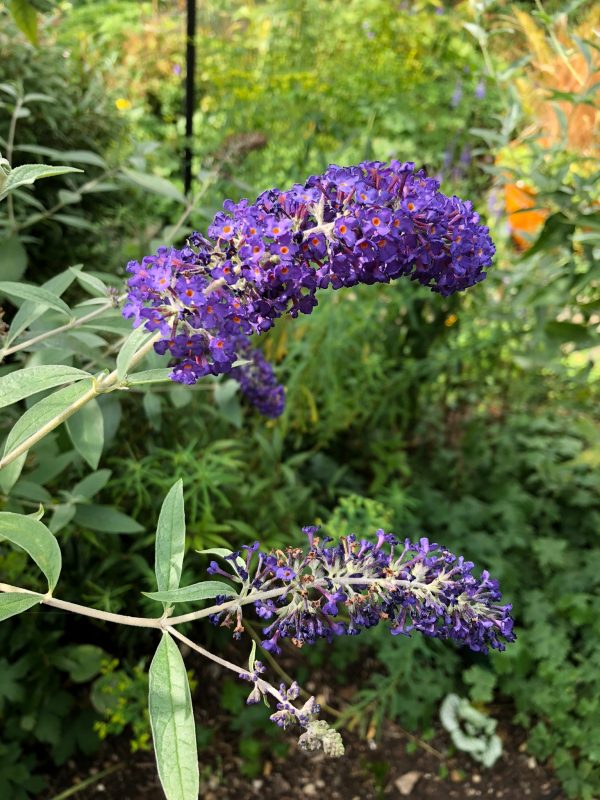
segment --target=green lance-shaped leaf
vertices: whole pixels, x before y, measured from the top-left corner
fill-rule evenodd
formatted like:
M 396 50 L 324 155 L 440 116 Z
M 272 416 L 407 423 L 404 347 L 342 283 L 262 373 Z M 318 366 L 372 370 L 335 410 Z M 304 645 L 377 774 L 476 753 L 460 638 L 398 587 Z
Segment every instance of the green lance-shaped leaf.
M 44 524 L 30 516 L 26 516 L 10 512 L 0 512 L 0 541 L 7 540 L 25 550 L 35 562 L 47 578 L 49 591 L 52 592 L 56 585 L 61 571 L 61 553 L 56 538 Z
M 7 466 L 3 467 L 0 471 L 0 489 L 7 495 L 19 478 L 27 457 L 27 451 L 13 461 Z
M 106 298 L 109 294 L 107 285 L 101 280 L 95 276 L 85 273 L 78 267 L 70 267 L 70 269 L 76 277 L 81 286 L 94 296 Z
M 116 534 L 130 534 L 140 532 L 144 530 L 143 526 L 129 516 L 110 506 L 87 503 L 77 506 L 74 518 L 77 524 L 98 532 Z
M 189 684 L 185 666 L 178 647 L 169 634 L 164 633 L 149 669 L 149 712 L 158 772 L 167 800 L 197 800 L 199 792 L 199 771 L 194 719 Z
M 171 368 L 159 368 L 155 369 L 151 369 L 132 374 L 127 377 L 127 384 L 131 386 L 149 384 L 169 381 L 172 370 Z
M 27 266 L 28 260 L 27 252 L 19 237 L 15 235 L 14 236 L 0 237 L 0 274 L 5 279 L 11 281 L 19 281 L 25 272 Z M 0 169 L 0 176 L 4 173 Z
M 82 380 L 57 391 L 41 400 L 25 412 L 15 424 L 9 433 L 5 446 L 3 455 L 7 456 L 20 445 L 63 412 L 73 403 L 81 398 L 91 388 L 91 381 Z M 5 491 L 9 490 L 18 478 L 25 459 L 25 453 L 20 458 L 0 471 L 0 483 Z
M 24 330 L 37 320 L 39 316 L 49 309 L 47 304 L 38 301 L 26 300 L 14 315 L 6 340 L 6 345 L 12 344 Z M 63 294 L 73 281 L 75 276 L 69 270 L 65 270 L 44 283 L 41 288 L 47 290 L 52 296 L 59 297 Z
M 123 168 L 122 172 L 128 181 L 140 187 L 149 191 L 176 201 L 184 205 L 188 202 L 185 195 L 171 182 L 159 176 L 151 175 L 128 168 Z
M 104 444 L 104 422 L 102 412 L 97 401 L 93 399 L 66 421 L 67 430 L 74 446 L 79 453 L 93 469 L 97 468 L 102 452 Z
M 16 25 L 25 35 L 32 44 L 37 45 L 38 41 L 37 14 L 36 8 L 27 0 L 9 0 L 7 7 L 13 18 Z
M 119 380 L 122 380 L 126 375 L 133 358 L 139 349 L 150 339 L 156 334 L 149 332 L 142 326 L 135 328 L 125 341 L 116 359 L 117 373 Z
M 19 592 L 13 592 L 0 594 L 0 622 L 23 612 L 40 603 L 44 596 L 37 594 L 26 594 Z
M 0 281 L 0 295 L 5 295 L 12 299 L 15 298 L 25 300 L 33 301 L 68 315 L 71 313 L 67 304 L 59 297 L 46 289 L 28 284 L 9 281 Z
M 32 184 L 37 180 L 41 179 L 69 173 L 81 173 L 83 170 L 71 167 L 63 166 L 51 166 L 35 164 L 26 164 L 15 168 L 8 173 L 6 180 L 0 192 L 0 200 L 4 199 L 10 192 L 22 186 Z
M 165 498 L 161 508 L 157 528 L 155 550 L 155 570 L 158 591 L 163 592 L 178 589 L 181 575 L 185 543 L 185 515 L 183 495 L 183 483 L 180 479 L 174 484 Z
M 35 366 L 17 370 L 0 378 L 0 408 L 4 407 L 39 392 L 64 384 L 91 377 L 90 373 L 76 368 L 60 365 L 51 365 L 47 366 Z
M 238 596 L 236 590 L 227 584 L 215 581 L 204 581 L 188 586 L 168 591 L 148 592 L 142 592 L 145 596 L 157 601 L 167 603 L 174 603 L 193 602 L 201 600 L 213 598 L 219 595 L 228 595 L 232 597 Z
M 112 471 L 107 469 L 103 469 L 88 475 L 74 486 L 70 493 L 73 498 L 84 497 L 82 498 L 90 499 L 103 489 L 111 477 Z

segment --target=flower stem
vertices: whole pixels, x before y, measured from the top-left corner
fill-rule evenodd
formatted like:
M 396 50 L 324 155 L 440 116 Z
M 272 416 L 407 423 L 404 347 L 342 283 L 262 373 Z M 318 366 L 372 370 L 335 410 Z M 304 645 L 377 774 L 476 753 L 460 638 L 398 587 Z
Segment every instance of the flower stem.
M 101 394 L 123 388 L 124 382 L 119 377 L 116 369 L 105 377 L 93 381 L 92 387 L 79 398 L 50 420 L 37 431 L 12 450 L 0 462 L 0 470 L 14 461 L 84 406 L 90 401 Z M 152 348 L 161 333 L 157 333 L 137 351 L 129 363 L 130 368 L 140 361 Z
M 244 621 L 243 624 L 247 632 L 262 650 L 261 659 L 264 659 L 279 677 L 291 685 L 294 680 L 279 664 L 268 651 L 264 649 L 259 635 L 250 622 Z M 342 716 L 341 712 L 318 699 L 321 709 L 332 716 L 338 718 Z M 310 699 L 311 694 L 299 686 L 300 695 L 306 699 Z
M 166 625 L 165 630 L 173 636 L 181 641 L 193 650 L 208 659 L 231 671 L 235 672 L 238 676 L 246 671 L 237 665 L 212 653 L 194 642 L 182 634 L 174 628 Z M 284 702 L 284 699 L 278 690 L 266 681 L 260 678 L 257 683 L 262 690 L 268 692 L 280 702 Z
M 270 590 L 248 595 L 242 598 L 239 597 L 221 604 L 211 606 L 202 610 L 170 618 L 169 625 L 176 625 L 181 624 L 199 619 L 250 603 L 260 600 L 268 599 L 276 597 L 288 592 L 290 587 L 285 586 Z
M 74 613 L 104 621 L 136 627 L 142 627 L 163 628 L 166 623 L 160 618 L 149 618 L 128 616 L 99 610 L 71 602 L 60 600 L 49 595 L 40 595 L 42 604 L 64 611 Z M 0 583 L 0 592 L 21 593 L 31 595 L 38 595 L 39 593 L 22 588 L 12 586 L 4 583 Z
M 42 596 L 41 603 L 56 608 L 109 622 L 137 627 L 144 627 L 163 628 L 168 625 L 169 627 L 205 617 L 238 605 L 250 604 L 256 600 L 271 598 L 287 592 L 287 586 L 266 592 L 259 592 L 219 605 L 212 606 L 197 612 L 170 618 L 155 618 L 137 617 L 102 611 L 78 604 L 60 600 L 54 597 L 0 582 L 0 592 L 15 592 Z
M 71 320 L 70 322 L 26 340 L 18 344 L 0 351 L 0 363 L 7 356 L 19 351 L 24 350 L 40 342 L 48 339 L 58 334 L 77 328 L 94 319 L 100 316 L 106 311 L 113 307 L 113 300 L 110 301 L 82 317 Z M 114 302 L 120 302 L 125 299 L 126 295 L 120 295 Z

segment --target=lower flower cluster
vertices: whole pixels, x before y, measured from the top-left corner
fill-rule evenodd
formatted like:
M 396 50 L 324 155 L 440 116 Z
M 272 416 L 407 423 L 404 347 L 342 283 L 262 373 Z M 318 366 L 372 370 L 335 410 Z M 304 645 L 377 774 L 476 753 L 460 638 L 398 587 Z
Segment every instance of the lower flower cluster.
M 410 635 L 413 630 L 432 637 L 453 640 L 475 651 L 487 653 L 490 648 L 504 651 L 506 642 L 514 641 L 511 605 L 502 603 L 498 584 L 485 570 L 478 578 L 473 574 L 474 564 L 425 538 L 414 544 L 408 539 L 399 543 L 394 536 L 378 530 L 375 542 L 349 535 L 333 545 L 327 537 L 319 539 L 317 527 L 303 528 L 308 540 L 308 548 L 289 548 L 266 553 L 260 551 L 258 543 L 245 547 L 245 557 L 236 552 L 228 556 L 229 572 L 212 561 L 208 572 L 226 576 L 241 584 L 240 598 L 256 595 L 254 605 L 257 615 L 265 622 L 263 648 L 279 654 L 282 640 L 288 639 L 298 648 L 322 638 L 331 641 L 337 635 L 354 635 L 383 621 L 389 626 L 393 635 Z M 230 603 L 226 611 L 212 615 L 212 623 L 230 626 L 236 620 L 234 635 L 241 636 L 243 604 L 232 608 Z
M 240 673 L 240 679 L 253 682 L 254 686 L 247 700 L 248 704 L 258 703 L 262 699 L 266 699 L 267 693 L 275 696 L 277 700 L 276 710 L 269 719 L 282 729 L 298 726 L 304 729 L 298 740 L 301 749 L 312 750 L 322 749 L 326 756 L 337 757 L 344 755 L 344 747 L 341 735 L 329 726 L 327 722 L 318 718 L 321 709 L 315 698 L 311 697 L 299 708 L 293 704 L 300 694 L 300 686 L 294 681 L 288 689 L 282 682 L 278 691 L 260 677 L 265 670 L 261 662 L 255 661 L 251 672 Z

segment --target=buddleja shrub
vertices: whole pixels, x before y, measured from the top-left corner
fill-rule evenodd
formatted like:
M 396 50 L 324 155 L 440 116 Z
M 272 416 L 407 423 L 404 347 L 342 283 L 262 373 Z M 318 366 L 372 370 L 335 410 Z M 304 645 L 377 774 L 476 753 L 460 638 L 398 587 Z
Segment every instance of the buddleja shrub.
M 64 421 L 75 446 L 95 469 L 99 456 L 93 437 L 96 398 L 102 394 L 172 379 L 184 384 L 227 373 L 240 382 L 243 393 L 265 416 L 277 417 L 283 410 L 285 393 L 262 354 L 251 346 L 251 336 L 268 330 L 282 314 L 310 313 L 317 304 L 317 290 L 391 281 L 404 275 L 445 296 L 472 286 L 484 278 L 494 251 L 488 232 L 469 203 L 440 193 L 438 184 L 408 163 L 367 162 L 351 168 L 334 167 L 285 192 L 267 190 L 254 204 L 226 202 L 204 236 L 194 232 L 183 249 L 166 249 L 127 266 L 131 274 L 123 314 L 136 328 L 121 345 L 114 371 L 95 374 L 58 364 L 21 368 L 0 378 L 1 407 L 43 391 L 63 386 L 30 407 L 9 432 L 0 466 L 3 485 L 10 487 L 18 479 L 27 451 Z M 156 591 L 145 595 L 158 604 L 156 617 L 134 617 L 102 611 L 53 597 L 62 566 L 58 540 L 41 520 L 43 514 L 0 513 L 0 538 L 25 550 L 46 575 L 47 591 L 36 592 L 0 583 L 0 620 L 42 604 L 110 623 L 155 629 L 160 640 L 149 670 L 149 711 L 159 775 L 168 800 L 191 800 L 199 794 L 199 775 L 191 694 L 178 640 L 249 683 L 248 703 L 264 702 L 272 707 L 271 721 L 282 728 L 297 727 L 301 747 L 340 757 L 344 751 L 341 735 L 320 717 L 319 704 L 296 684 L 270 684 L 253 645 L 243 666 L 232 663 L 198 645 L 179 629 L 205 620 L 231 629 L 235 639 L 243 637 L 248 612 L 263 624 L 261 646 L 276 658 L 285 639 L 297 647 L 358 633 L 382 622 L 395 635 L 421 634 L 455 641 L 483 654 L 514 640 L 509 605 L 502 605 L 497 583 L 486 571 L 476 577 L 473 564 L 423 537 L 415 543 L 378 530 L 371 539 L 348 535 L 336 543 L 311 526 L 304 528 L 306 545 L 264 552 L 257 541 L 234 552 L 221 548 L 201 552 L 216 556 L 207 570 L 212 579 L 180 587 L 185 543 L 183 484 L 175 483 L 162 504 L 156 534 L 155 557 Z M 27 302 L 70 316 L 71 310 L 52 290 L 3 282 L 0 291 L 11 298 L 25 299 L 8 333 L 4 356 L 53 336 L 52 330 L 15 344 L 29 324 Z M 135 368 L 151 350 L 170 357 L 170 367 L 136 372 Z M 208 600 L 212 605 L 178 616 L 177 603 L 195 604 Z M 65 321 L 55 332 L 80 325 L 98 310 Z

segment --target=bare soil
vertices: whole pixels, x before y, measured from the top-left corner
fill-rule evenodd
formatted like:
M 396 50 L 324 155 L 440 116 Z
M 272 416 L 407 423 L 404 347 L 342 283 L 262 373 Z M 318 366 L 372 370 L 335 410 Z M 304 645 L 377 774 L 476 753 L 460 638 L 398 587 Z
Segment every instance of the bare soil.
M 369 742 L 345 731 L 346 756 L 335 760 L 300 750 L 291 737 L 289 751 L 285 759 L 267 754 L 262 764 L 262 774 L 254 778 L 245 777 L 235 734 L 229 733 L 227 714 L 220 720 L 217 715 L 210 720 L 220 733 L 204 753 L 200 797 L 204 800 L 307 800 L 401 800 L 404 796 L 414 800 L 463 800 L 474 798 L 496 800 L 567 800 L 549 767 L 539 764 L 525 752 L 523 730 L 504 724 L 499 731 L 504 744 L 504 754 L 492 769 L 482 769 L 466 755 L 453 753 L 447 736 L 442 730 L 428 743 L 413 752 L 406 752 L 409 739 L 404 731 L 392 723 L 387 723 L 378 742 Z M 50 800 L 66 790 L 82 783 L 82 788 L 71 796 L 81 800 L 164 800 L 151 752 L 130 754 L 127 739 L 109 742 L 90 765 L 70 763 L 60 774 L 51 777 L 51 788 L 43 800 Z M 87 778 L 94 781 L 83 789 Z

